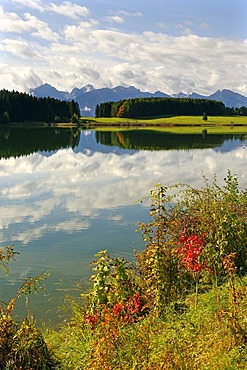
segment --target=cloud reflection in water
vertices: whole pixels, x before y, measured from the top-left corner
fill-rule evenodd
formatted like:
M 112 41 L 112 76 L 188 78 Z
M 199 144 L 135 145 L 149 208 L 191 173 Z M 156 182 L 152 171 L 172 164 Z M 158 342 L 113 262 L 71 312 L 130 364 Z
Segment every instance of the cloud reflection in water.
M 76 153 L 71 149 L 60 150 L 47 157 L 37 153 L 25 157 L 5 159 L 0 161 L 1 176 L 0 181 L 0 195 L 2 214 L 0 221 L 1 234 L 4 239 L 5 230 L 16 224 L 25 223 L 27 230 L 13 231 L 12 238 L 26 244 L 34 239 L 43 235 L 48 230 L 61 231 L 72 233 L 84 228 L 90 227 L 90 219 L 100 218 L 105 210 L 132 204 L 140 198 L 147 196 L 150 190 L 157 183 L 169 185 L 179 182 L 188 183 L 193 186 L 197 187 L 202 185 L 201 171 L 210 179 L 216 173 L 220 183 L 226 175 L 228 169 L 239 176 L 240 186 L 247 187 L 246 168 L 247 151 L 241 146 L 225 152 L 212 149 L 156 151 L 138 151 L 134 153 L 121 155 L 110 153 L 95 152 L 89 156 L 81 152 Z M 27 234 L 30 224 L 32 224 L 32 231 L 27 238 Z
M 219 183 L 222 183 L 228 169 L 237 174 L 241 187 L 247 187 L 246 167 L 247 159 L 247 150 L 243 150 L 245 142 L 229 140 L 220 147 L 214 149 L 168 150 L 151 151 L 145 150 L 127 150 L 101 145 L 95 141 L 94 132 L 82 132 L 80 144 L 76 149 L 63 149 L 46 153 L 39 152 L 26 156 L 0 160 L 0 202 L 1 206 L 0 223 L 0 231 L 1 245 L 16 244 L 16 249 L 21 252 L 8 277 L 0 287 L 0 296 L 7 299 L 13 295 L 23 278 L 36 275 L 46 269 L 52 269 L 52 276 L 47 282 L 47 292 L 49 299 L 45 305 L 53 312 L 51 320 L 57 320 L 56 315 L 59 300 L 62 294 L 61 290 L 69 288 L 84 276 L 84 284 L 89 274 L 88 265 L 97 251 L 107 248 L 109 252 L 124 255 L 129 259 L 133 254 L 133 249 L 140 249 L 141 237 L 134 232 L 138 223 L 148 217 L 148 209 L 140 204 L 133 204 L 139 199 L 147 196 L 155 184 L 171 185 L 178 182 L 187 183 L 198 188 L 203 184 L 202 171 L 210 180 L 216 173 Z M 42 311 L 43 297 L 39 295 L 35 297 L 35 309 L 36 317 L 47 320 L 46 313 Z

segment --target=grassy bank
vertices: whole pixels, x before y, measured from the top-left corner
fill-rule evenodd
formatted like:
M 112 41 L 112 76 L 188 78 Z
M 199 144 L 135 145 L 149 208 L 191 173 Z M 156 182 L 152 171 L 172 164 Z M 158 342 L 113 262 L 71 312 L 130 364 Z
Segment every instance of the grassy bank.
M 201 116 L 167 116 L 163 117 L 149 118 L 137 119 L 131 119 L 111 117 L 109 118 L 81 118 L 81 122 L 85 121 L 86 124 L 90 125 L 107 125 L 112 126 L 110 125 L 138 126 L 136 125 L 145 126 L 203 126 L 201 127 L 208 126 L 237 126 L 242 125 L 247 126 L 247 117 L 243 116 L 222 116 L 208 117 L 208 121 L 204 121 Z
M 232 129 L 236 130 L 236 128 L 242 132 L 246 132 L 247 126 L 247 116 L 216 116 L 208 117 L 208 121 L 204 121 L 201 116 L 166 116 L 162 117 L 153 117 L 130 119 L 113 117 L 107 118 L 81 117 L 78 123 L 67 123 L 69 122 L 60 123 L 50 122 L 50 123 L 38 121 L 13 122 L 6 124 L 1 124 L 1 127 L 54 127 L 69 128 L 73 127 L 94 128 L 98 129 L 106 127 L 139 128 L 168 128 L 175 127 L 179 129 L 183 127 L 192 128 L 200 128 L 204 129 L 217 128 Z
M 62 369 L 72 370 L 87 369 L 95 370 L 116 369 L 129 370 L 133 369 L 144 370 L 150 369 L 185 370 L 242 370 L 246 369 L 247 353 L 242 331 L 242 326 L 237 326 L 232 315 L 232 308 L 229 299 L 229 290 L 227 286 L 222 286 L 218 291 L 214 290 L 198 296 L 198 303 L 195 307 L 195 295 L 190 295 L 185 300 L 169 306 L 164 313 L 163 318 L 150 314 L 140 321 L 124 325 L 119 319 L 108 317 L 107 322 L 92 329 L 89 325 L 83 325 L 81 318 L 84 313 L 78 307 L 74 309 L 76 313 L 74 320 L 63 327 L 61 331 L 46 331 L 45 336 L 47 343 L 60 361 Z M 247 303 L 245 298 L 238 307 L 238 317 L 245 314 L 246 316 Z M 237 286 L 238 292 L 243 291 L 243 283 L 246 287 L 247 279 Z M 246 320 L 243 316 L 240 323 L 246 327 Z M 217 298 L 220 302 L 222 309 L 217 306 Z

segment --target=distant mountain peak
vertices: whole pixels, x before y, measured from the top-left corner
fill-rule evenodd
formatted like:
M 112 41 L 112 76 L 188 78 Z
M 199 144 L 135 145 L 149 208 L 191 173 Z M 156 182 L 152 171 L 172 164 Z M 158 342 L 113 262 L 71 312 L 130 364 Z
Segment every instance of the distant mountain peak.
M 55 88 L 53 86 L 48 83 L 45 83 L 39 87 L 48 87 Z
M 210 99 L 222 101 L 227 107 L 234 107 L 239 108 L 243 106 L 247 106 L 247 97 L 244 96 L 240 94 L 227 89 L 222 89 L 224 90 L 218 90 L 214 93 L 209 96 L 208 98 Z
M 120 85 L 115 87 L 111 90 L 115 92 L 123 91 L 127 92 L 125 91 L 132 91 L 139 92 L 141 91 L 133 86 L 120 86 Z
M 62 100 L 68 100 L 64 98 L 65 94 L 69 94 L 68 93 L 64 91 L 60 91 L 51 85 L 47 83 L 45 83 L 33 89 L 29 89 L 29 92 L 34 95 L 38 97 L 51 97 L 56 98 Z
M 178 92 L 180 93 L 170 95 L 175 98 L 184 98 L 188 97 L 188 95 L 182 92 Z
M 81 89 L 85 92 L 87 92 L 95 90 L 94 86 L 92 84 L 88 84 L 86 85 Z
M 117 86 L 113 88 L 108 88 L 108 87 L 96 89 L 92 84 L 88 84 L 80 88 L 74 87 L 71 93 L 57 90 L 56 88 L 45 82 L 44 84 L 34 89 L 31 88 L 29 92 L 38 97 L 50 97 L 62 100 L 71 100 L 73 99 L 78 102 L 81 110 L 81 114 L 90 116 L 94 115 L 96 105 L 109 101 L 115 101 L 133 98 L 162 97 L 187 98 L 202 99 L 208 99 L 222 101 L 226 107 L 234 107 L 239 108 L 243 106 L 247 106 L 247 97 L 227 89 L 219 90 L 208 96 L 201 95 L 194 92 L 187 94 L 180 92 L 176 94 L 169 95 L 157 90 L 155 93 L 145 92 L 132 86 Z
M 88 84 L 86 85 L 81 88 L 76 88 L 78 87 L 72 88 L 74 89 L 70 92 L 72 98 L 75 99 L 82 94 L 95 90 L 94 86 L 90 84 Z

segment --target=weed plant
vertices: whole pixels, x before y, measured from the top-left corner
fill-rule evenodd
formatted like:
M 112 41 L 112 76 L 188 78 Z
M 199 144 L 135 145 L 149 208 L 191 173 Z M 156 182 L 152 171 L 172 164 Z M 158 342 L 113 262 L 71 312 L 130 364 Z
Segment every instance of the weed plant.
M 15 370 L 24 369 L 28 370 L 37 369 L 43 369 L 45 370 L 57 368 L 58 364 L 54 359 L 46 344 L 42 333 L 36 326 L 33 317 L 29 316 L 21 320 L 17 321 L 14 315 L 14 310 L 17 299 L 24 295 L 27 298 L 30 293 L 39 291 L 42 287 L 42 281 L 46 279 L 48 274 L 45 273 L 34 278 L 29 278 L 23 282 L 13 298 L 8 303 L 0 302 L 0 369 L 9 370 Z M 14 259 L 18 253 L 15 251 L 13 246 L 8 246 L 5 248 L 0 247 L 0 267 L 8 274 L 8 265 L 10 261 Z

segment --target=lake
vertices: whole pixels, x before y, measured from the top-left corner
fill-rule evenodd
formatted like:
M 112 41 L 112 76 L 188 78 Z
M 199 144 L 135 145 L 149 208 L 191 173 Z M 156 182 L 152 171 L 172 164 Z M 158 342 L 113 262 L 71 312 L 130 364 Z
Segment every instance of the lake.
M 155 184 L 170 185 L 180 182 L 196 187 L 203 186 L 202 172 L 210 179 L 216 174 L 220 185 L 229 170 L 238 175 L 240 187 L 247 188 L 247 134 L 233 134 L 230 129 L 225 134 L 210 134 L 210 129 L 201 131 L 197 134 L 176 134 L 172 131 L 142 130 L 97 131 L 89 130 L 49 128 L 0 128 L 0 246 L 14 245 L 19 254 L 14 262 L 10 264 L 10 274 L 6 277 L 0 270 L 0 300 L 6 301 L 13 296 L 17 288 L 25 278 L 39 274 L 46 270 L 50 270 L 51 275 L 46 284 L 46 292 L 30 297 L 30 308 L 38 321 L 58 323 L 63 315 L 60 310 L 65 295 L 69 294 L 76 295 L 80 293 L 77 282 L 82 290 L 88 288 L 90 272 L 90 263 L 98 251 L 106 248 L 113 257 L 122 256 L 128 260 L 134 259 L 133 251 L 143 249 L 144 245 L 140 234 L 135 232 L 139 222 L 147 221 L 149 216 L 149 202 L 139 200 L 146 197 Z M 17 314 L 25 314 L 21 300 L 17 307 Z

